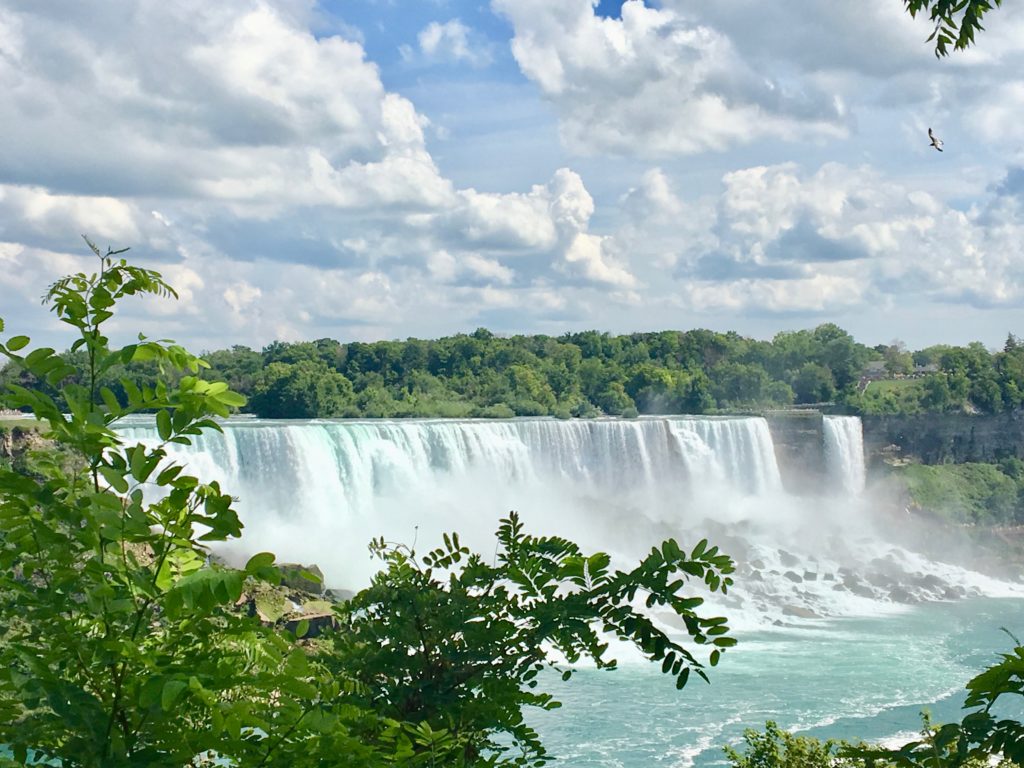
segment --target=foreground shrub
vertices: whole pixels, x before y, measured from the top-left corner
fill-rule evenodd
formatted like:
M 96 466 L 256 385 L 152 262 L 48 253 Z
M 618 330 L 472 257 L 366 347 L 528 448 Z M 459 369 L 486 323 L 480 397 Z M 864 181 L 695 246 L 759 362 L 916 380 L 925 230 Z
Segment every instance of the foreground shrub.
M 858 761 L 851 758 L 841 758 L 839 754 L 840 744 L 832 740 L 822 741 L 810 736 L 798 736 L 779 728 L 775 722 L 768 721 L 763 732 L 751 728 L 744 731 L 745 750 L 741 752 L 730 746 L 723 748 L 732 768 L 835 768 L 858 765 Z
M 601 668 L 615 668 L 605 636 L 636 645 L 682 688 L 692 673 L 707 678 L 702 661 L 655 626 L 645 609 L 668 609 L 682 619 L 690 642 L 709 646 L 711 665 L 732 644 L 725 618 L 698 615 L 701 599 L 682 593 L 691 578 L 723 593 L 731 584 L 732 561 L 702 541 L 688 554 L 670 539 L 629 571 L 612 570 L 607 554 L 585 554 L 565 539 L 528 537 L 514 514 L 500 524 L 497 553 L 485 560 L 446 535 L 443 546 L 421 557 L 408 548 L 379 541 L 372 546 L 385 565 L 370 587 L 337 609 L 339 629 L 307 641 L 305 620 L 290 631 L 242 610 L 243 596 L 281 583 L 272 553 L 258 553 L 240 570 L 212 561 L 208 545 L 240 536 L 242 527 L 229 492 L 169 461 L 167 446 L 188 443 L 246 401 L 223 384 L 199 378 L 207 363 L 171 342 L 146 339 L 114 348 L 104 332 L 118 302 L 135 295 L 174 296 L 158 273 L 130 265 L 115 252 L 101 253 L 90 244 L 100 261 L 99 272 L 65 277 L 45 293 L 58 318 L 77 333 L 70 350 L 83 362 L 77 367 L 48 347 L 26 351 L 31 340 L 19 335 L 0 343 L 0 354 L 51 391 L 12 382 L 0 405 L 24 410 L 42 422 L 42 436 L 58 447 L 33 456 L 31 471 L 0 467 L 0 745 L 9 746 L 16 764 L 57 764 L 67 768 L 221 765 L 252 766 L 533 766 L 548 760 L 542 743 L 523 723 L 522 706 L 556 707 L 555 698 L 539 689 L 542 669 L 554 665 L 566 679 L 572 674 L 547 658 L 552 646 L 571 664 L 589 658 Z M 115 432 L 119 421 L 138 412 L 154 414 L 157 445 L 129 444 Z M 113 369 L 134 362 L 153 363 L 163 375 L 155 384 L 141 385 L 124 376 L 119 394 L 101 383 Z

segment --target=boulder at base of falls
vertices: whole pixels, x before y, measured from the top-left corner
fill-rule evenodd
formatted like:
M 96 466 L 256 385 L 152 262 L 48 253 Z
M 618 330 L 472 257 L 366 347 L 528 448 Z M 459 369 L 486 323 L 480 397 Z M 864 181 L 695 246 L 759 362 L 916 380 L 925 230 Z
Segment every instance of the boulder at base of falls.
M 803 576 L 804 581 L 816 581 L 818 577 L 818 574 L 813 572 L 808 571 L 804 571 Z
M 782 610 L 783 615 L 792 617 L 809 619 L 816 618 L 822 618 L 816 612 L 806 607 L 789 605 L 785 605 Z
M 849 589 L 849 591 L 856 595 L 872 599 L 876 597 L 875 593 L 871 588 L 859 583 L 852 583 L 847 585 Z
M 306 565 L 291 563 L 281 563 L 277 565 L 282 577 L 282 583 L 285 587 L 311 594 L 320 595 L 324 593 L 324 582 L 322 570 L 316 565 Z
M 306 624 L 306 630 L 302 637 L 307 639 L 318 637 L 327 629 L 338 625 L 333 611 L 322 611 L 313 613 L 304 613 L 290 616 L 285 621 L 285 627 L 294 634 L 304 621 Z
M 866 580 L 871 584 L 877 587 L 887 588 L 897 585 L 896 579 L 892 575 L 880 572 L 869 572 L 866 576 Z
M 324 597 L 328 600 L 335 603 L 343 603 L 348 601 L 355 596 L 355 592 L 349 589 L 335 588 L 327 588 L 324 593 Z
M 799 558 L 784 550 L 780 549 L 778 552 L 781 563 L 786 567 L 792 568 L 797 566 L 800 562 Z
M 890 598 L 895 602 L 906 604 L 915 604 L 921 602 L 919 598 L 901 586 L 894 586 L 889 593 Z
M 932 590 L 941 591 L 948 585 L 941 578 L 933 574 L 924 574 L 917 573 L 909 575 L 908 579 L 911 583 L 922 588 Z
M 794 571 L 786 571 L 783 576 L 791 581 L 795 584 L 802 584 L 804 580 L 800 575 Z

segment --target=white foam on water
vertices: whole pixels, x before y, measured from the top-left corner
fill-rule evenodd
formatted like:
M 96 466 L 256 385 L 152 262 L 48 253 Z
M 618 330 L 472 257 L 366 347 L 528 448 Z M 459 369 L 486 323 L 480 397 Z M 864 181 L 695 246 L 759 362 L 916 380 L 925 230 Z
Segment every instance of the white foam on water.
M 885 749 L 899 749 L 909 743 L 920 739 L 921 735 L 920 731 L 912 731 L 907 730 L 900 731 L 890 736 L 875 741 L 876 745 Z
M 941 687 L 934 691 L 931 687 L 923 687 L 911 692 L 902 692 L 896 691 L 894 695 L 887 696 L 885 701 L 877 700 L 845 701 L 843 710 L 821 716 L 813 717 L 807 720 L 795 720 L 787 729 L 793 732 L 802 732 L 826 727 L 849 718 L 866 719 L 897 708 L 911 706 L 923 707 L 934 702 L 943 700 L 963 691 L 963 684 Z
M 733 715 L 702 729 L 691 745 L 683 747 L 676 747 L 669 750 L 668 754 L 672 760 L 671 765 L 675 768 L 690 768 L 701 754 L 711 749 L 720 748 L 722 741 L 722 736 L 730 726 L 743 722 L 743 718 L 738 715 Z

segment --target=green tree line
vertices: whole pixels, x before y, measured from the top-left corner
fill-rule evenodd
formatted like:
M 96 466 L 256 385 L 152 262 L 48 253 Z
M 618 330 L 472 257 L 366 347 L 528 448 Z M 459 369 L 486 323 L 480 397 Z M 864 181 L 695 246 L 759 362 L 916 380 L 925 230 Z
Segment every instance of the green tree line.
M 830 322 L 812 329 L 782 332 L 769 341 L 701 329 L 617 335 L 588 331 L 553 336 L 536 335 L 498 336 L 484 329 L 439 339 L 343 343 L 329 339 L 295 343 L 275 342 L 258 351 L 242 346 L 205 353 L 204 379 L 225 381 L 249 400 L 244 410 L 266 418 L 365 417 L 369 418 L 554 416 L 562 418 L 648 414 L 732 412 L 826 402 L 850 414 L 951 412 L 998 413 L 1024 404 L 1024 347 L 1011 333 L 1003 349 L 995 352 L 976 342 L 966 346 L 938 345 L 910 353 L 900 343 L 867 347 Z M 154 361 L 127 361 L 105 371 L 103 384 L 120 397 L 126 377 L 138 386 L 152 385 L 160 373 Z M 0 372 L 0 382 L 47 387 L 24 370 L 9 364 Z M 84 362 L 80 348 L 60 357 L 78 371 Z M 881 381 L 864 379 L 866 374 L 883 377 Z

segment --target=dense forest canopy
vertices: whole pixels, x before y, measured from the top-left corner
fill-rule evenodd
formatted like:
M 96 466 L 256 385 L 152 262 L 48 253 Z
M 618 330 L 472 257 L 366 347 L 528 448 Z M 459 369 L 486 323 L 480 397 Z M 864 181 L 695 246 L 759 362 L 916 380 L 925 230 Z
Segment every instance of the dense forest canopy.
M 209 380 L 223 380 L 249 398 L 248 411 L 267 418 L 358 417 L 471 417 L 556 416 L 562 418 L 648 414 L 729 412 L 825 403 L 850 414 L 947 412 L 996 413 L 1020 407 L 1024 399 L 1024 345 L 1010 333 L 1003 349 L 994 353 L 978 342 L 965 346 L 938 345 L 912 352 L 899 342 L 868 348 L 835 324 L 827 323 L 810 330 L 780 332 L 770 342 L 707 330 L 651 332 L 616 336 L 592 330 L 555 336 L 498 336 L 484 329 L 440 339 L 342 343 L 329 339 L 294 343 L 274 342 L 259 352 L 242 346 L 206 353 Z M 107 373 L 108 385 L 116 392 L 126 374 L 140 386 L 157 380 L 155 363 L 136 363 Z M 23 379 L 28 375 L 11 366 L 0 372 L 0 383 Z M 77 366 L 76 351 L 63 354 L 68 363 Z

